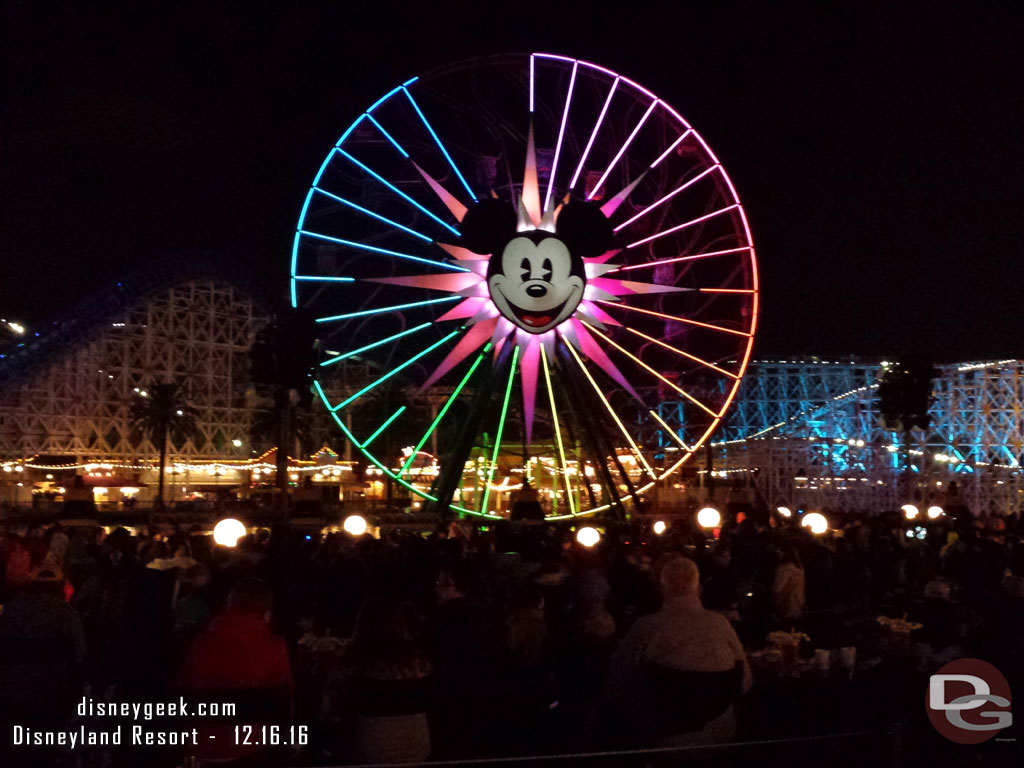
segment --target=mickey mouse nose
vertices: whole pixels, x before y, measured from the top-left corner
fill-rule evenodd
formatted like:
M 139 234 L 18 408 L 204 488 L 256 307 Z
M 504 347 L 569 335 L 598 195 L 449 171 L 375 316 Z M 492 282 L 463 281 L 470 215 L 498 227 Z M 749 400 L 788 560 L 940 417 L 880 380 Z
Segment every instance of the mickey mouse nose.
M 547 291 L 547 288 L 541 285 L 534 284 L 536 285 L 531 285 L 526 288 L 526 293 L 533 298 L 540 298 L 546 295 Z

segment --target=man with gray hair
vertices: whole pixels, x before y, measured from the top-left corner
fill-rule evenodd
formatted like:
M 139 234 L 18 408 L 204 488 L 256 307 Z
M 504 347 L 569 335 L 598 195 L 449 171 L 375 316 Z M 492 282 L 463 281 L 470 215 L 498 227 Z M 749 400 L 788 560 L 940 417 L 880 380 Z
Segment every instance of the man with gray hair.
M 699 599 L 700 585 L 698 568 L 693 561 L 680 554 L 671 554 L 658 561 L 655 571 L 663 598 L 661 610 L 636 621 L 612 659 L 608 684 L 609 695 L 631 710 L 631 719 L 642 724 L 647 739 L 663 744 L 705 744 L 732 740 L 735 733 L 734 701 L 751 686 L 751 673 L 745 652 L 734 629 L 723 615 L 704 609 Z

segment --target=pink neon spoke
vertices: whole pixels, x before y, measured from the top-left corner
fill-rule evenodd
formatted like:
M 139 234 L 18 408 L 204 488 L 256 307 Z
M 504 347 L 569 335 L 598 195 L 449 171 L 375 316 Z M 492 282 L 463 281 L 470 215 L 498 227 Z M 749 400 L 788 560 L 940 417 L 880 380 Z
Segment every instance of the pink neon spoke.
M 615 227 L 613 231 L 617 232 L 635 221 L 647 213 L 659 206 L 663 203 L 694 184 L 702 178 L 722 167 L 718 165 L 714 165 L 683 184 L 657 201 L 648 206 L 626 221 Z
M 634 397 L 642 402 L 642 399 L 602 349 L 597 344 L 581 322 L 574 317 L 571 322 L 577 338 L 584 353 Z
M 643 244 L 697 224 L 724 213 L 731 211 L 739 207 L 739 203 L 736 203 L 703 216 L 649 236 L 626 246 L 629 249 Z
M 524 180 L 522 190 L 522 196 L 523 206 L 531 219 L 534 226 L 539 226 L 542 214 L 540 204 L 539 187 L 536 160 L 536 152 L 533 125 L 531 120 L 528 136 L 526 164 L 524 174 Z
M 534 111 L 535 76 L 535 55 L 531 53 L 530 60 L 530 73 L 529 96 L 529 111 L 532 115 Z
M 583 300 L 580 305 L 580 310 L 583 314 L 588 315 L 596 322 L 606 325 L 621 326 L 621 323 L 598 307 L 591 300 Z
M 691 395 L 650 366 L 593 327 L 587 326 L 591 330 L 600 338 L 613 347 L 618 350 L 655 376 L 664 383 L 712 416 L 717 416 L 717 413 Z
M 592 131 L 587 144 L 572 178 L 569 189 L 574 189 L 586 161 L 588 157 L 593 144 L 602 124 L 620 79 L 617 75 L 613 82 L 597 120 Z
M 687 128 L 687 130 L 676 139 L 650 166 L 651 170 L 658 165 L 689 135 L 693 132 L 692 129 Z
M 540 342 L 535 338 L 530 338 L 522 355 L 521 370 L 521 375 L 524 404 L 524 413 L 527 445 L 532 443 L 532 432 L 534 416 L 540 351 Z
M 560 126 L 549 179 L 549 183 L 546 194 L 543 209 L 547 210 L 554 187 L 557 168 L 564 135 L 565 128 L 570 108 L 578 66 L 578 63 L 574 62 Z
M 497 320 L 492 321 L 486 321 L 474 326 L 466 332 L 456 345 L 428 378 L 421 387 L 421 391 L 426 390 L 471 353 L 485 344 Z
M 416 162 L 410 161 L 416 169 L 428 184 L 432 190 L 453 215 L 460 224 L 465 215 L 467 210 L 466 206 L 461 203 L 438 182 L 423 170 Z
M 664 319 L 679 322 L 739 336 L 748 337 L 753 334 L 745 331 L 740 331 L 681 317 L 670 315 L 625 304 L 603 300 L 596 300 L 600 303 L 644 314 L 655 316 Z
M 627 328 L 628 331 L 646 340 L 659 345 L 684 357 L 692 360 L 732 379 L 738 379 L 739 376 L 728 371 L 693 354 L 686 352 L 663 341 L 647 335 L 633 328 Z
M 679 262 L 702 259 L 716 256 L 733 254 L 751 250 L 751 246 L 746 246 L 737 248 L 671 258 L 652 261 L 633 265 L 616 267 L 608 272 L 624 271 L 652 267 Z
M 686 288 L 638 282 L 601 277 L 589 278 L 587 285 L 597 288 L 613 295 L 622 295 L 645 294 L 677 292 L 691 290 Z
M 609 164 L 600 179 L 586 199 L 591 200 L 601 188 L 614 167 L 631 144 L 659 102 L 655 99 L 638 123 L 615 156 Z
M 757 292 L 752 289 L 739 289 L 717 288 L 700 288 L 699 291 L 705 293 L 741 294 L 753 294 Z

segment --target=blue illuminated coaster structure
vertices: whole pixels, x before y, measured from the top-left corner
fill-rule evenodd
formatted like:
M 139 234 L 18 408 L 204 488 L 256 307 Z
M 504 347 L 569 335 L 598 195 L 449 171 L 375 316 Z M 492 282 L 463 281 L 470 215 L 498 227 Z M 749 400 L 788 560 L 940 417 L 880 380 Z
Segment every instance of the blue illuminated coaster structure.
M 363 452 L 373 472 L 460 516 L 506 517 L 525 479 L 551 519 L 617 512 L 678 470 L 715 431 L 737 390 L 751 353 L 758 312 L 757 265 L 746 216 L 727 172 L 703 139 L 673 107 L 628 78 L 589 62 L 537 53 L 462 62 L 395 86 L 354 119 L 327 155 L 303 203 L 291 256 L 291 300 L 314 315 L 325 354 L 317 370 L 316 391 L 347 438 Z

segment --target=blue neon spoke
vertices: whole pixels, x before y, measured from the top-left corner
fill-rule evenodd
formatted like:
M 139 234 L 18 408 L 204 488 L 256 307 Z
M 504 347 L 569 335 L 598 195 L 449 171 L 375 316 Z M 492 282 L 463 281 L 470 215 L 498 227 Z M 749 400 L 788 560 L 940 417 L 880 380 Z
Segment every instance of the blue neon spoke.
M 372 123 L 376 126 L 379 131 L 396 149 L 404 157 L 409 158 L 408 154 L 401 146 L 383 127 L 372 115 L 367 114 Z
M 321 367 L 329 365 L 359 354 L 415 332 L 431 326 L 432 323 L 427 322 L 410 329 L 401 332 L 376 342 L 372 343 L 322 362 L 320 364 Z
M 336 151 L 370 175 L 375 178 L 401 197 L 429 216 L 456 236 L 461 236 L 458 231 L 429 210 L 364 164 L 343 149 L 336 148 Z
M 330 276 L 316 276 L 296 275 L 292 278 L 297 281 L 330 282 L 338 282 L 347 283 L 354 282 L 355 278 L 350 277 Z
M 459 329 L 450 333 L 446 336 L 420 352 L 402 364 L 392 369 L 386 374 L 337 405 L 331 408 L 332 412 L 336 412 L 381 384 L 393 376 L 449 340 L 460 333 L 463 329 Z
M 468 193 L 475 202 L 478 199 L 457 167 L 436 133 L 426 118 L 424 114 L 408 89 L 403 84 L 402 89 L 417 113 L 424 125 L 428 130 L 442 153 Z
M 396 305 L 326 317 L 316 319 L 316 323 L 321 323 L 383 313 L 422 306 L 452 301 L 461 300 L 463 297 L 456 295 L 405 304 Z
M 363 449 L 367 448 L 399 415 L 406 410 L 406 406 L 402 406 L 393 414 L 369 437 L 359 447 Z
M 471 271 L 470 269 L 457 265 L 425 258 L 378 247 L 354 241 L 347 240 L 306 230 L 300 230 L 298 234 L 343 245 L 349 247 L 418 262 L 425 263 L 454 271 L 467 272 Z
M 314 187 L 315 191 L 362 213 L 408 233 L 416 237 L 429 243 L 434 241 L 431 238 L 425 235 L 366 208 L 330 192 L 320 187 Z

